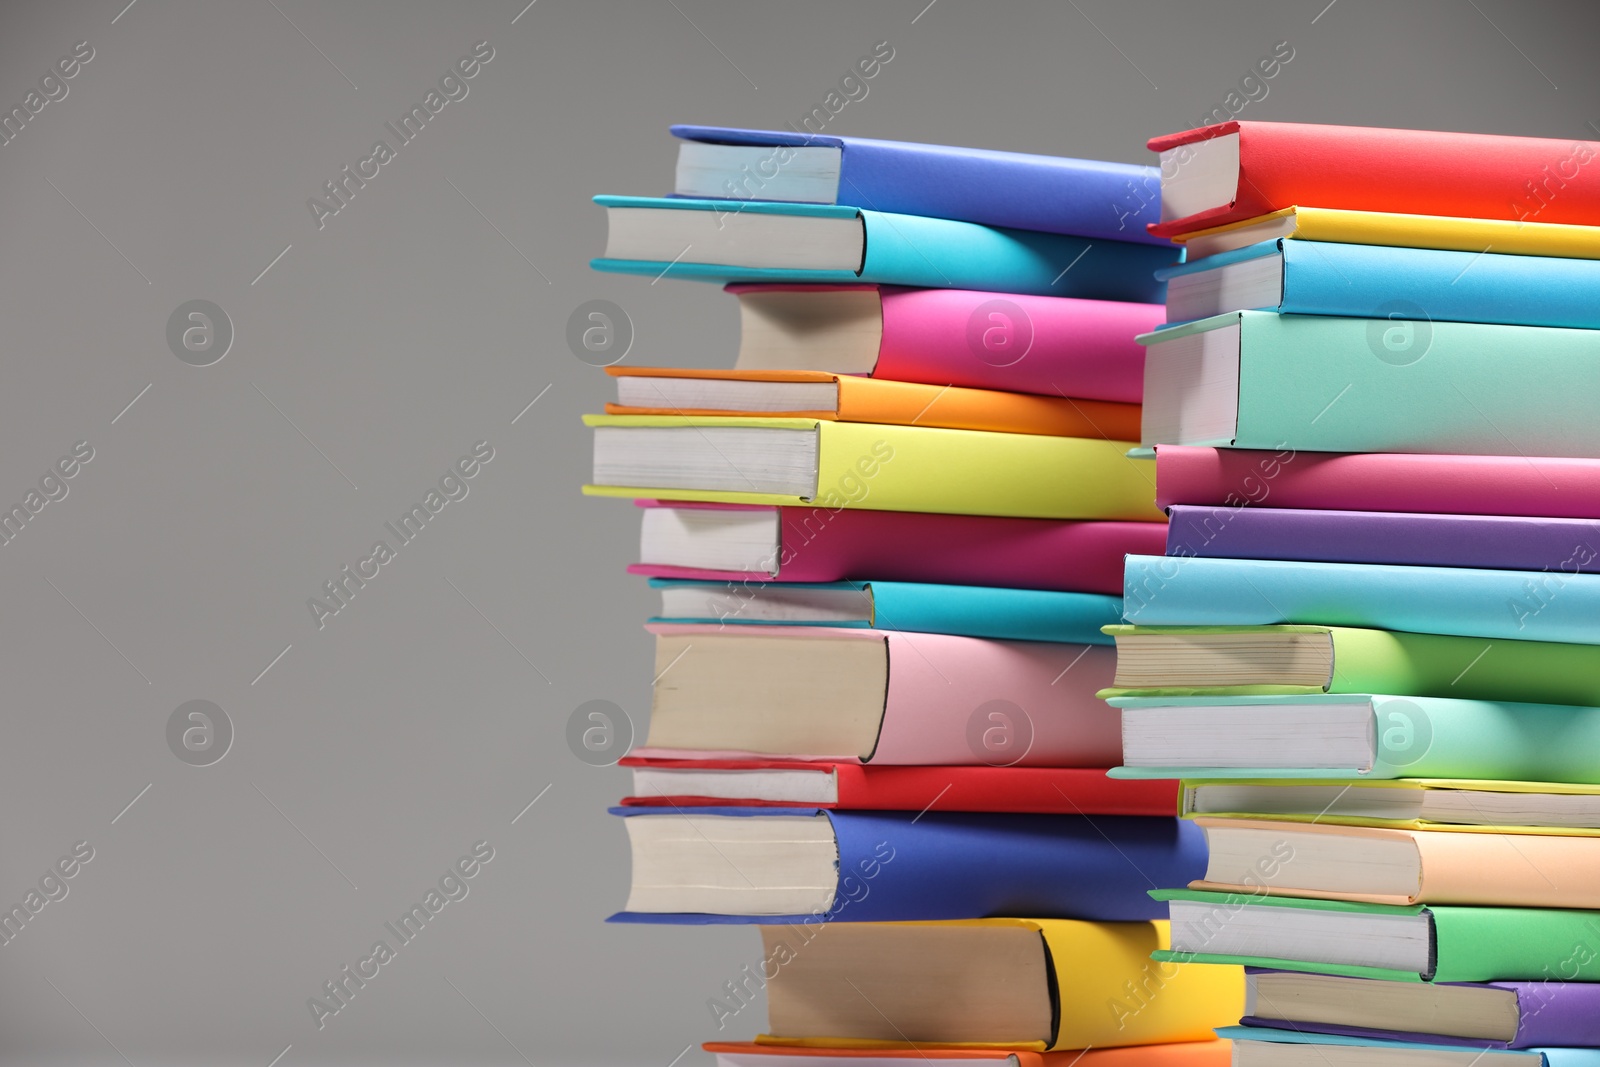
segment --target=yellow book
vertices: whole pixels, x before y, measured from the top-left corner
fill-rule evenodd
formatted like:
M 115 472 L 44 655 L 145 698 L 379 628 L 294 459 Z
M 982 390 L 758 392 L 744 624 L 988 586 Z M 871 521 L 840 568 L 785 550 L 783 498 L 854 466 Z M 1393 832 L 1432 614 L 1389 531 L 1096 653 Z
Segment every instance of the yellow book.
M 1332 209 L 1302 206 L 1286 208 L 1266 215 L 1175 237 L 1186 248 L 1189 261 L 1273 239 L 1286 238 L 1326 242 L 1588 259 L 1600 259 L 1600 227 Z
M 1243 974 L 1239 967 L 1154 961 L 1150 953 L 1171 947 L 1168 922 L 1098 922 L 999 918 L 948 922 L 854 923 L 762 927 L 770 1033 L 757 1038 L 760 1043 L 834 1048 L 975 1047 L 1033 1050 L 1101 1048 L 1209 1040 L 1215 1027 L 1234 1024 L 1243 1010 Z
M 1154 500 L 1154 464 L 1125 454 L 1134 444 L 1124 441 L 791 418 L 590 415 L 584 422 L 594 429 L 594 484 L 583 487 L 586 495 L 675 500 L 1035 518 L 1166 521 Z

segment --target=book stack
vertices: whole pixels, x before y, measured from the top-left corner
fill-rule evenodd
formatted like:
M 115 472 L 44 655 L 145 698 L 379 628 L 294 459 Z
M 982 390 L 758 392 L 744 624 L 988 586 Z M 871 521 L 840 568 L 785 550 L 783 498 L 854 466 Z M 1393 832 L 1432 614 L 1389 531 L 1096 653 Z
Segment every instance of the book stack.
M 842 1067 L 942 1058 L 1011 1064 L 1220 1066 L 1229 1050 L 1211 1031 L 1240 1010 L 1242 981 L 1237 968 L 1154 963 L 1151 952 L 1169 946 L 1166 907 L 1146 890 L 1202 873 L 1203 835 L 1178 819 L 1171 783 L 1109 781 L 1105 770 L 1121 761 L 1119 714 L 1095 697 L 1110 680 L 1115 652 L 1101 627 L 1118 619 L 1123 554 L 1159 551 L 1165 535 L 1148 460 L 1128 458 L 1139 427 L 1143 352 L 1132 338 L 1162 320 L 1157 270 L 1176 257 L 1129 218 L 1157 195 L 1153 168 L 867 140 L 681 126 L 676 192 L 670 199 L 602 197 L 610 232 L 599 270 L 720 282 L 738 301 L 743 331 L 735 370 L 613 368 L 618 401 L 587 421 L 594 431 L 594 494 L 635 499 L 642 530 L 638 564 L 661 594 L 649 735 L 628 758 L 634 792 L 616 809 L 631 839 L 634 883 L 618 922 L 757 925 L 762 956 L 705 997 L 718 1033 L 764 996 L 769 1034 L 756 1043 L 708 1044 L 726 1067 L 765 1067 L 830 1056 Z
M 1165 554 L 1128 557 L 1112 704 L 1123 709 L 1125 779 L 1181 778 L 1181 812 L 1208 835 L 1205 877 L 1153 894 L 1171 904 L 1172 946 L 1156 958 L 1249 964 L 1246 1013 L 1231 1036 L 1236 1066 L 1439 1067 L 1600 1064 L 1600 430 L 1592 397 L 1600 379 L 1600 169 L 1591 165 L 1600 144 L 1525 138 L 1243 122 L 1155 139 L 1163 164 L 1163 221 L 1151 228 L 1188 246 L 1188 262 L 1168 271 L 1168 325 L 1148 335 L 1143 445 L 1156 447 L 1158 499 L 1172 517 Z

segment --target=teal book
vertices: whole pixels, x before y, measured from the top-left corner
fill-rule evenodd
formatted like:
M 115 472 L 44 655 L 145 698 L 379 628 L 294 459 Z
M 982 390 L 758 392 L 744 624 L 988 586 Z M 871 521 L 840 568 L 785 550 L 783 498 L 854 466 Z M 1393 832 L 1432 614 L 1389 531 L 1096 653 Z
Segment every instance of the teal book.
M 1171 947 L 1151 954 L 1158 961 L 1214 963 L 1412 982 L 1471 982 L 1535 980 L 1600 981 L 1600 912 L 1588 910 L 1498 907 L 1387 905 L 1181 889 L 1151 890 L 1150 897 L 1169 903 Z
M 596 196 L 593 201 L 607 209 L 608 238 L 605 256 L 590 262 L 598 271 L 731 283 L 879 284 L 1153 303 L 1163 302 L 1166 288 L 1153 274 L 1181 257 L 1180 250 L 1152 245 L 986 226 L 974 223 L 833 205 L 667 198 Z
M 1313 1046 L 1306 1050 L 1305 1062 L 1321 1065 L 1331 1062 L 1322 1047 L 1333 1046 L 1372 1051 L 1372 1063 L 1392 1062 L 1378 1054 L 1431 1052 L 1437 1054 L 1429 1063 L 1438 1063 L 1442 1067 L 1481 1065 L 1487 1067 L 1600 1067 L 1600 1049 L 1573 1047 L 1535 1047 L 1507 1050 L 1490 1043 L 1433 1044 L 1425 1041 L 1389 1040 L 1371 1036 L 1352 1036 L 1247 1026 L 1217 1028 L 1217 1037 L 1234 1042 L 1237 1067 L 1248 1067 L 1255 1063 L 1293 1063 L 1299 1060 L 1285 1058 L 1292 1052 L 1285 1045 Z
M 898 582 L 856 581 L 805 583 L 654 579 L 648 584 L 662 595 L 662 611 L 652 622 L 739 625 L 807 625 L 948 634 L 980 638 L 1110 645 L 1114 640 L 1101 629 L 1118 621 L 1122 610 L 1122 598 L 1090 593 Z
M 1356 318 L 1239 311 L 1140 336 L 1146 350 L 1142 445 L 1192 445 L 1302 451 L 1493 455 L 1600 458 L 1600 420 L 1594 417 L 1594 397 L 1600 390 L 1600 330 L 1383 318 Z

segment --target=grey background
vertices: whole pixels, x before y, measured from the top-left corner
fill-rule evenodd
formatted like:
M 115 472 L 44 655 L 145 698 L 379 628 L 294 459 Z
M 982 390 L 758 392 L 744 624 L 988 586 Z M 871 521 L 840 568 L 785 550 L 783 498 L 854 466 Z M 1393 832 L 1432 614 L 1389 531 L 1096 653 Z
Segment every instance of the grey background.
M 1472 130 L 1594 139 L 1600 114 L 1592 56 L 1600 21 L 1591 3 L 1431 2 L 995 4 L 958 0 L 752 5 L 706 0 L 635 3 L 411 2 L 280 0 L 7 0 L 0 12 L 0 104 L 9 109 L 81 39 L 96 56 L 0 155 L 0 314 L 6 345 L 0 401 L 0 503 L 17 502 L 56 459 L 86 438 L 94 458 L 1 554 L 0 900 L 9 908 L 77 840 L 96 856 L 0 955 L 0 1060 L 269 1064 L 399 1061 L 670 1064 L 692 1041 L 756 1033 L 760 1004 L 717 1035 L 704 1002 L 759 952 L 752 930 L 605 927 L 626 893 L 625 835 L 602 810 L 626 788 L 624 772 L 585 766 L 565 746 L 566 717 L 586 699 L 615 700 L 642 726 L 651 674 L 646 590 L 623 574 L 638 532 L 626 505 L 580 498 L 588 443 L 577 416 L 602 404 L 607 381 L 565 349 L 565 319 L 581 301 L 606 297 L 626 307 L 638 332 L 630 363 L 728 364 L 736 338 L 731 304 L 710 287 L 590 274 L 605 228 L 589 194 L 670 189 L 673 120 L 774 127 L 801 118 L 876 41 L 890 41 L 895 57 L 829 131 L 1139 161 L 1146 137 L 1194 125 L 1281 39 L 1296 55 L 1241 117 Z M 305 1003 L 480 838 L 496 850 L 469 890 L 319 1032 Z M 415 542 L 319 631 L 305 604 L 480 439 L 496 456 Z M 319 232 L 305 205 L 481 39 L 496 53 L 470 86 Z M 180 363 L 164 341 L 167 315 L 191 298 L 217 302 L 237 333 L 228 357 L 204 369 Z M 166 722 L 176 706 L 200 698 L 225 708 L 236 732 L 230 753 L 211 767 L 186 766 L 166 747 Z

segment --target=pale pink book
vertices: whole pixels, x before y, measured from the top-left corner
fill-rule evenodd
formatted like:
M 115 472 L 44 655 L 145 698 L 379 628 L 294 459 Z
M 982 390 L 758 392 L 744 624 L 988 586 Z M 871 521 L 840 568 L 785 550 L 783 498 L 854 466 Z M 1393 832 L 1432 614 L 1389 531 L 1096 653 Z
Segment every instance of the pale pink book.
M 881 341 L 872 377 L 905 382 L 957 386 L 1130 403 L 1142 402 L 1144 351 L 1132 338 L 1156 328 L 1167 319 L 1164 305 L 945 289 L 914 289 L 886 286 L 813 286 L 736 284 L 725 287 L 729 293 L 878 291 L 881 313 Z
M 628 567 L 629 572 L 653 577 L 735 581 L 829 582 L 846 580 L 889 581 L 1122 594 L 1124 555 L 1163 555 L 1167 528 L 1159 523 L 1027 519 L 803 507 L 777 507 L 638 501 L 642 509 L 641 562 Z M 764 546 L 741 559 L 714 559 L 715 549 L 695 547 L 731 525 L 744 525 Z M 735 562 L 741 566 L 710 566 L 719 562 Z
M 1110 685 L 1116 668 L 1114 646 L 988 640 L 939 634 L 916 634 L 855 628 L 651 624 L 645 628 L 660 638 L 676 638 L 687 647 L 657 681 L 657 687 L 682 683 L 690 676 L 682 667 L 696 652 L 714 651 L 715 642 L 790 639 L 879 643 L 886 651 L 887 679 L 876 745 L 868 752 L 784 752 L 781 758 L 900 765 L 1107 767 L 1121 763 L 1120 713 L 1096 697 L 1097 691 Z M 734 749 L 664 747 L 647 744 L 629 753 L 637 757 L 676 759 L 776 758 L 774 753 Z M 739 696 L 744 707 L 761 707 L 789 681 L 776 677 L 755 679 Z

